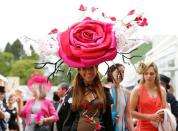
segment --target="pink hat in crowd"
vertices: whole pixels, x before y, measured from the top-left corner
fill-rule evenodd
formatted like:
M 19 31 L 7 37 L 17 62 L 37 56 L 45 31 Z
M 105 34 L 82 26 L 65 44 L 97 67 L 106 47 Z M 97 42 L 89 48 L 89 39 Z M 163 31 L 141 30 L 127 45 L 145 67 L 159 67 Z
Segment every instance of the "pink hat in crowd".
M 43 87 L 44 87 L 49 91 L 51 88 L 51 84 L 49 80 L 45 77 L 40 75 L 36 75 L 34 76 L 30 79 L 28 80 L 27 85 L 30 90 L 32 89 L 33 85 L 37 85 L 35 84 L 39 85 L 43 85 Z

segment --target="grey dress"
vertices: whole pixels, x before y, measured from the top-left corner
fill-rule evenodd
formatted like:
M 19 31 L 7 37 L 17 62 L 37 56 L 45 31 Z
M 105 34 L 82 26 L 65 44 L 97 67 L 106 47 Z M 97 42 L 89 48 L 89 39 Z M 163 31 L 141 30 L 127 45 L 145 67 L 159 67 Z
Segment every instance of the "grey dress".
M 27 125 L 26 124 L 25 131 L 33 131 L 34 129 L 34 127 L 36 123 L 35 117 L 35 113 L 36 113 L 41 110 L 41 103 L 42 105 L 41 101 L 37 101 L 37 99 L 32 107 L 32 113 L 30 117 L 30 123 L 31 124 Z

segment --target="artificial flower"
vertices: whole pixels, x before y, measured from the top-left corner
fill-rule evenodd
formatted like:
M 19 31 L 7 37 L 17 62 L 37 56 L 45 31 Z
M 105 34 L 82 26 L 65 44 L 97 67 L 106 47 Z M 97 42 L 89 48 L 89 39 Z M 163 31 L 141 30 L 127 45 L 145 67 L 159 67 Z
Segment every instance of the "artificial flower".
M 111 17 L 109 18 L 113 21 L 116 21 L 117 20 L 116 17 Z
M 91 7 L 91 11 L 94 12 L 99 8 L 93 7 Z
M 96 20 L 92 20 L 91 18 L 87 18 L 82 21 L 76 23 L 64 32 L 60 33 L 58 39 L 60 46 L 58 53 L 60 57 L 64 60 L 65 63 L 72 67 L 78 67 L 76 68 L 94 66 L 106 61 L 113 60 L 115 57 L 117 53 L 116 44 L 116 40 L 115 33 L 112 29 L 113 25 L 111 23 L 107 23 Z
M 97 131 L 101 130 L 102 126 L 98 123 L 96 123 L 95 127 L 96 131 Z
M 133 15 L 135 12 L 135 10 L 133 10 L 129 11 L 130 12 L 126 15 Z
M 58 29 L 56 28 L 52 29 L 50 32 L 49 34 L 48 32 L 49 35 L 58 33 Z
M 82 5 L 84 4 L 81 4 L 79 10 L 82 11 L 86 11 L 87 9 L 88 8 Z
M 83 101 L 85 102 L 82 102 L 82 106 L 83 108 L 87 108 L 87 107 L 89 103 L 87 101 Z
M 91 121 L 94 121 L 89 118 L 84 118 L 84 121 L 88 123 L 93 122 Z

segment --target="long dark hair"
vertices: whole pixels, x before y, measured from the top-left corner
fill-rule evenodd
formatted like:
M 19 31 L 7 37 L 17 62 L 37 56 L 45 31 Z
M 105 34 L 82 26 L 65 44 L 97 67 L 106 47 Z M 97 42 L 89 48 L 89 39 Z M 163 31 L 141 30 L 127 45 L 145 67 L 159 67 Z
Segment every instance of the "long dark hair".
M 107 80 L 108 82 L 112 82 L 113 84 L 114 80 L 114 79 L 112 75 L 113 71 L 115 71 L 117 68 L 118 72 L 118 73 L 122 74 L 121 73 L 118 68 L 120 67 L 124 67 L 125 66 L 119 63 L 116 64 L 114 64 L 108 68 L 107 73 Z M 122 76 L 122 75 L 121 74 L 121 76 Z M 122 79 L 123 81 L 123 78 Z
M 82 77 L 80 74 L 81 73 L 77 73 L 76 77 L 74 78 L 72 90 L 72 110 L 75 111 L 79 111 L 77 110 L 81 109 L 81 107 L 82 101 L 84 97 L 85 90 L 84 86 L 85 87 L 83 78 Z M 104 92 L 104 88 L 101 83 L 100 78 L 98 72 L 97 74 L 93 81 L 92 86 L 99 100 L 102 102 L 103 106 L 104 108 L 106 104 L 106 97 Z
M 121 71 L 119 69 L 120 67 L 124 67 L 125 66 L 119 63 L 116 64 L 114 64 L 108 68 L 107 75 L 107 80 L 108 82 L 112 82 L 114 84 L 118 83 L 117 82 L 114 78 L 112 74 L 115 70 L 118 70 L 119 75 L 120 73 L 121 79 L 122 81 L 123 79 L 123 77 Z M 116 92 L 116 110 L 118 106 L 118 95 L 119 95 L 117 91 Z M 115 85 L 115 90 L 117 90 L 117 85 Z

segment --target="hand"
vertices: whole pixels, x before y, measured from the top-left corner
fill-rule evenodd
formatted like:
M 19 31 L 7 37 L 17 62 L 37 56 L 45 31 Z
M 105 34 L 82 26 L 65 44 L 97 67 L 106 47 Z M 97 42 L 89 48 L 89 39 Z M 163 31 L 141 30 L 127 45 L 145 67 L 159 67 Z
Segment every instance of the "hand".
M 158 112 L 160 113 L 151 114 L 150 116 L 150 120 L 154 121 L 159 123 L 159 122 L 163 121 L 164 116 L 164 112 Z
M 159 116 L 163 119 L 164 119 L 164 111 L 160 111 L 162 112 L 158 112 Z
M 43 126 L 41 125 L 45 124 L 45 118 L 41 119 L 39 119 L 41 120 L 37 122 L 39 126 Z
M 120 119 L 120 115 L 118 115 L 115 117 L 115 121 L 118 123 Z

